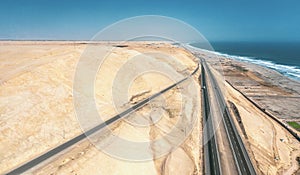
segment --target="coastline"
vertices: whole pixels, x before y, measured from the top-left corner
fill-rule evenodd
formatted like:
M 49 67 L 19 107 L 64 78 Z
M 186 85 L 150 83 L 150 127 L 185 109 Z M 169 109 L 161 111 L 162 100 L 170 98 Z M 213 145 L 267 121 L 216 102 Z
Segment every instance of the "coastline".
M 299 173 L 298 157 L 299 155 L 299 131 L 288 124 L 292 121 L 299 124 L 300 120 L 299 114 L 300 110 L 298 107 L 300 103 L 300 83 L 289 78 L 273 70 L 253 63 L 249 63 L 236 60 L 223 56 L 217 55 L 213 52 L 194 48 L 190 48 L 192 52 L 196 53 L 196 56 L 204 58 L 211 68 L 215 77 L 218 81 L 224 95 L 229 105 L 229 109 L 235 118 L 234 121 L 258 174 L 280 174 L 289 173 L 287 174 Z
M 252 63 L 257 65 L 260 66 L 274 70 L 283 75 L 295 81 L 300 82 L 300 64 L 299 66 L 295 65 L 283 64 L 277 63 L 271 60 L 267 59 L 260 58 L 247 56 L 243 56 L 232 54 L 228 54 L 224 52 L 214 51 L 209 50 L 208 52 L 210 52 L 222 57 L 230 58 L 231 59 L 248 63 Z M 188 46 L 193 48 L 203 50 L 203 49 L 197 47 L 192 45 L 192 43 L 189 43 Z
M 193 46 L 188 45 L 188 47 L 197 52 L 201 52 L 203 55 L 212 58 L 207 61 L 212 63 L 214 68 L 221 72 L 227 81 L 233 86 L 243 93 L 252 100 L 258 103 L 263 109 L 270 111 L 271 114 L 277 116 L 280 120 L 286 124 L 289 121 L 295 121 L 299 123 L 300 119 L 298 106 L 300 105 L 300 82 L 285 75 L 275 70 L 256 63 L 234 59 L 239 56 L 232 56 L 212 51 L 203 50 Z M 299 131 L 294 129 L 299 136 Z M 286 104 L 283 106 L 280 104 Z

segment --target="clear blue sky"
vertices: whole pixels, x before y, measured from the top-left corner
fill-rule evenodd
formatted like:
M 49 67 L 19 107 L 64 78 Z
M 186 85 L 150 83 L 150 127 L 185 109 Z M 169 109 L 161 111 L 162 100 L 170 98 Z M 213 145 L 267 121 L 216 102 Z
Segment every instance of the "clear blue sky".
M 300 0 L 212 0 L 198 1 L 154 0 L 147 1 L 141 0 L 132 1 L 128 0 L 99 0 L 97 1 L 71 0 L 0 0 L 0 39 L 31 39 L 76 40 L 88 40 L 100 30 L 106 26 L 124 18 L 140 15 L 163 15 L 183 20 L 196 28 L 210 41 L 300 41 Z

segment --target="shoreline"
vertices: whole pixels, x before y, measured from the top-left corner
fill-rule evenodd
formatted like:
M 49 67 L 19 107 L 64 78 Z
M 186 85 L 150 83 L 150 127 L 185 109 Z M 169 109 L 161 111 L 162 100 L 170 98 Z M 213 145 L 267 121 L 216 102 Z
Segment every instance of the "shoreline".
M 247 62 L 235 59 L 226 55 L 219 54 L 215 52 L 201 49 L 188 45 L 189 49 L 196 52 L 200 53 L 204 57 L 208 57 L 207 61 L 211 63 L 212 67 L 222 74 L 226 82 L 235 88 L 252 101 L 253 101 L 263 109 L 268 111 L 272 116 L 276 116 L 276 118 L 282 122 L 294 131 L 299 137 L 299 131 L 288 124 L 288 122 L 296 122 L 300 123 L 299 110 L 297 106 L 300 104 L 300 81 L 295 80 L 288 77 L 277 71 L 261 65 L 256 64 L 251 62 Z
M 295 82 L 300 83 L 300 66 L 295 66 L 293 65 L 276 63 L 276 62 L 265 59 L 255 58 L 256 57 L 242 56 L 224 53 L 222 52 L 207 50 L 191 45 L 193 43 L 187 43 L 186 46 L 195 50 L 198 50 L 212 53 L 219 56 L 228 58 L 246 63 L 254 64 L 258 66 L 261 66 L 265 68 L 273 70 L 290 79 Z M 0 45 L 12 44 L 23 45 L 25 43 L 29 45 L 34 44 L 40 44 L 44 43 L 45 45 L 58 44 L 64 45 L 73 44 L 108 44 L 106 43 L 113 44 L 117 44 L 129 42 L 127 43 L 138 43 L 149 42 L 147 41 L 100 41 L 78 40 L 6 40 L 8 39 L 1 40 L 0 38 Z M 150 42 L 157 43 L 171 43 L 168 41 L 152 41 Z
M 188 46 L 194 48 L 192 49 L 210 52 L 219 56 L 229 58 L 238 61 L 255 64 L 255 65 L 264 67 L 265 68 L 273 70 L 292 80 L 297 82 L 300 83 L 300 66 L 291 65 L 287 64 L 281 64 L 270 60 L 247 56 L 244 56 L 229 54 L 217 51 L 214 51 L 202 49 L 194 46 L 190 44 L 188 44 Z
M 271 174 L 280 174 L 286 172 L 298 172 L 297 157 L 299 154 L 299 131 L 293 128 L 289 124 L 290 121 L 300 122 L 299 111 L 298 107 L 300 103 L 300 83 L 289 78 L 281 74 L 276 71 L 256 64 L 244 62 L 218 55 L 213 52 L 209 52 L 204 50 L 200 50 L 196 48 L 186 48 L 194 53 L 198 57 L 204 58 L 209 65 L 214 75 L 218 81 L 224 95 L 227 101 L 235 106 L 235 111 L 231 106 L 229 109 L 232 113 L 236 112 L 239 113 L 239 118 L 234 120 L 236 126 L 240 133 L 245 133 L 240 135 L 241 136 L 253 162 L 254 162 L 258 172 L 262 174 L 270 173 Z M 273 172 L 268 172 L 271 168 Z

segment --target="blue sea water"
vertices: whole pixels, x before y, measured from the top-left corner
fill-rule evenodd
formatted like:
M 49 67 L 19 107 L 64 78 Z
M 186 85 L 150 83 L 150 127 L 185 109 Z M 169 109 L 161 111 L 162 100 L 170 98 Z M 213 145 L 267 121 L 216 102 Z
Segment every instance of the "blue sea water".
M 275 70 L 284 75 L 290 78 L 295 80 L 300 81 L 300 42 L 288 42 L 282 43 L 284 42 L 279 43 L 273 42 L 213 42 L 211 44 L 217 54 L 222 55 L 226 57 L 242 61 L 256 64 Z M 193 43 L 189 44 L 195 47 L 202 48 L 201 43 Z

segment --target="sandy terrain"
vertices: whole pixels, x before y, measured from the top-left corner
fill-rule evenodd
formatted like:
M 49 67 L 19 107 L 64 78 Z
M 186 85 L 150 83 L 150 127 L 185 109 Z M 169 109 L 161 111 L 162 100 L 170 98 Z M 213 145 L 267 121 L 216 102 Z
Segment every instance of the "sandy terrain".
M 82 131 L 75 114 L 72 91 L 75 68 L 78 61 L 86 46 L 85 44 L 77 43 L 50 42 L 44 43 L 20 42 L 3 42 L 0 47 L 1 71 L 0 108 L 1 114 L 0 163 L 0 172 L 5 172 L 12 169 L 81 133 Z M 88 140 L 83 141 L 50 160 L 45 162 L 27 173 L 42 174 L 93 174 L 97 173 L 110 174 L 139 174 L 143 172 L 147 174 L 201 174 L 202 170 L 201 127 L 201 120 L 189 121 L 193 118 L 200 119 L 200 105 L 199 86 L 191 87 L 191 82 L 186 82 L 183 87 L 169 91 L 157 100 L 141 109 L 134 115 L 130 115 L 125 119 L 114 124 L 110 128 L 113 135 L 135 142 L 149 141 L 148 150 L 140 150 L 141 154 L 148 154 L 153 158 L 149 161 L 137 162 L 128 161 L 116 158 L 96 148 L 103 142 L 112 138 L 106 132 L 100 133 L 101 137 L 93 137 L 105 139 L 95 143 L 96 147 Z M 191 54 L 180 48 L 164 43 L 143 43 L 126 43 L 126 47 L 115 47 L 113 52 L 103 63 L 97 74 L 95 85 L 95 93 L 97 108 L 102 120 L 108 119 L 127 107 L 159 91 L 188 74 L 197 67 L 197 63 Z M 153 58 L 148 65 L 159 64 L 173 67 L 178 75 L 172 78 L 156 72 L 149 72 L 138 76 L 129 84 L 119 84 L 129 87 L 127 97 L 127 103 L 114 104 L 112 88 L 115 82 L 113 81 L 116 76 L 125 76 L 117 72 L 131 58 L 145 52 L 153 54 L 153 52 L 166 55 L 172 55 L 175 59 L 171 60 L 153 55 Z M 151 141 L 162 138 L 163 143 L 175 144 L 164 134 L 173 129 L 180 136 L 184 136 L 185 140 L 178 140 L 179 145 L 175 147 L 174 152 L 159 156 L 160 146 Z M 153 114 L 148 117 L 150 111 L 163 111 L 156 119 Z M 95 124 L 86 121 L 85 126 L 89 127 Z M 127 74 L 135 74 L 134 69 L 129 69 Z M 141 56 L 139 64 L 145 63 Z M 146 124 L 145 128 L 135 124 Z M 96 47 L 105 47 L 105 44 L 100 44 Z M 146 116 L 142 121 L 139 115 Z M 191 134 L 187 131 L 192 127 Z M 122 150 L 122 145 L 117 150 Z M 86 64 L 94 64 L 92 61 Z M 180 138 L 176 135 L 170 136 Z
M 300 155 L 300 149 L 299 142 L 290 134 L 282 127 L 276 122 L 271 119 L 241 96 L 240 94 L 229 86 L 228 86 L 228 99 L 232 101 L 236 106 L 240 114 L 242 123 L 246 132 L 247 138 L 246 140 L 244 136 L 245 141 L 249 143 L 250 147 L 250 154 L 252 153 L 253 158 L 256 162 L 256 166 L 260 173 L 265 174 L 281 174 L 285 173 L 290 174 L 295 171 L 299 169 L 298 163 L 295 158 Z M 239 125 L 236 121 L 237 127 Z
M 267 111 L 271 113 L 278 119 L 291 118 L 298 121 L 299 111 L 299 83 L 291 80 L 274 71 L 270 70 L 251 64 L 243 63 L 213 55 L 209 53 L 203 53 L 203 55 L 211 59 L 206 59 L 217 71 L 214 72 L 218 79 L 223 81 L 222 85 L 224 93 L 226 94 L 227 100 L 234 104 L 240 116 L 241 123 L 238 122 L 238 117 L 235 117 L 235 123 L 246 146 L 253 163 L 258 174 L 298 174 L 300 168 L 296 158 L 300 156 L 300 144 L 290 133 L 262 111 L 256 107 L 248 100 L 242 96 L 241 92 L 258 104 Z M 236 114 L 231 107 L 232 116 L 236 116 Z M 223 75 L 229 83 L 224 82 Z M 274 109 L 278 109 L 277 113 Z M 234 87 L 240 91 L 235 90 Z M 280 98 L 280 104 L 278 101 Z M 280 120 L 283 122 L 286 120 Z
M 76 62 L 83 48 L 82 46 L 77 46 L 67 45 L 63 47 L 59 45 L 15 45 L 3 45 L 0 47 L 1 53 L 1 86 L 0 90 L 1 98 L 0 102 L 1 120 L 1 142 L 0 147 L 1 161 L 0 168 L 2 173 L 46 151 L 53 147 L 62 143 L 75 136 L 81 132 L 79 125 L 75 117 L 72 103 L 72 86 L 73 72 L 68 70 L 75 68 Z
M 0 175 L 61 144 L 82 133 L 82 128 L 89 128 L 99 121 L 89 118 L 77 119 L 73 102 L 73 92 L 75 68 L 87 45 L 81 42 L 26 42 L 0 42 L 0 72 Z M 129 116 L 115 123 L 105 130 L 96 134 L 88 140 L 84 140 L 27 172 L 27 174 L 142 174 L 198 174 L 202 174 L 203 170 L 201 109 L 199 85 L 193 86 L 193 80 L 197 81 L 200 71 L 193 78 L 185 82 L 181 86 L 169 91 Z M 224 58 L 220 58 L 215 55 L 203 52 L 202 54 L 213 68 L 218 80 L 224 80 L 220 73 L 224 75 L 228 83 L 224 83 L 222 87 L 227 98 L 235 122 L 258 174 L 296 174 L 300 171 L 296 157 L 300 155 L 300 144 L 289 132 L 243 97 L 241 93 L 246 95 L 267 111 L 283 122 L 290 121 L 299 121 L 299 107 L 300 88 L 299 83 L 292 81 L 273 71 L 251 64 L 242 63 Z M 102 64 L 96 75 L 94 93 L 97 111 L 102 120 L 106 120 L 125 109 L 172 84 L 193 71 L 197 65 L 197 61 L 189 52 L 167 43 L 131 42 L 122 44 L 110 43 L 101 43 L 93 46 L 102 49 L 111 49 L 107 46 L 114 46 L 112 52 Z M 112 142 L 116 137 L 125 139 L 134 143 L 147 142 L 144 146 L 136 149 L 124 150 L 128 145 L 117 142 Z M 143 67 L 152 68 L 159 64 L 159 70 L 168 70 L 173 74 L 172 78 L 159 71 L 143 71 L 136 67 Z M 93 67 L 97 62 L 86 62 L 87 67 Z M 140 160 L 146 157 L 151 158 L 144 161 L 132 161 L 133 159 Z M 110 153 L 121 153 L 121 157 Z M 167 150 L 165 154 L 161 154 L 161 150 Z M 129 157 L 136 154 L 141 157 Z M 169 131 L 176 131 L 167 136 Z M 97 58 L 95 54 L 89 56 Z
M 269 69 L 249 63 L 242 62 L 230 59 L 220 56 L 211 56 L 211 60 L 213 60 L 216 69 L 224 75 L 226 80 L 230 82 L 234 87 L 238 89 L 261 106 L 263 108 L 271 113 L 276 116 L 283 121 L 299 121 L 300 115 L 299 117 L 300 91 L 300 83 L 296 81 L 292 80 L 273 70 Z M 204 54 L 207 55 L 212 55 L 210 54 Z M 219 66 L 222 64 L 222 67 Z

